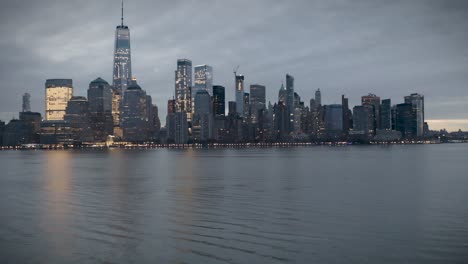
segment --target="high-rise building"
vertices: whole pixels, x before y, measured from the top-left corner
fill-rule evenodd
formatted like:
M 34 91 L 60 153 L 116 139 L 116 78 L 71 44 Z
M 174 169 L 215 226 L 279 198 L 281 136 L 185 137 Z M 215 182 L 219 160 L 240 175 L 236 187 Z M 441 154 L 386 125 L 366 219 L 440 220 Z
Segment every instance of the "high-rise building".
M 342 105 L 338 104 L 332 104 L 330 105 L 326 105 L 325 108 L 325 128 L 328 135 L 333 138 L 340 137 L 343 130 L 343 120 Z
M 373 107 L 374 115 L 374 129 L 372 130 L 376 131 L 376 129 L 380 127 L 380 106 L 381 102 L 380 101 L 380 97 L 379 97 L 374 94 L 369 94 L 366 96 L 362 96 L 361 101 L 362 105 L 370 105 Z
M 215 117 L 224 117 L 225 115 L 225 87 L 217 85 L 213 86 L 213 112 Z
M 285 90 L 284 86 L 282 82 L 278 95 L 278 103 L 281 102 L 285 105 L 286 103 L 286 88 Z
M 260 111 L 267 108 L 266 107 L 266 90 L 265 86 L 257 84 L 254 84 L 250 86 L 250 97 L 251 113 L 252 123 L 258 123 L 259 110 Z
M 361 135 L 366 137 L 373 135 L 375 131 L 374 130 L 374 110 L 373 106 L 369 105 L 358 105 L 353 108 L 353 134 L 356 135 Z
M 211 113 L 212 109 L 211 97 L 208 92 L 204 90 L 199 90 L 195 96 L 195 106 L 193 120 L 193 124 L 192 129 L 195 141 L 199 141 L 204 142 L 212 138 L 213 132 L 212 126 L 213 124 L 213 117 Z
M 292 113 L 294 110 L 294 78 L 292 75 L 286 74 L 286 106 L 289 112 Z
M 174 143 L 175 139 L 175 99 L 171 99 L 169 100 L 168 101 L 167 107 L 166 126 L 166 142 L 169 143 Z
M 287 107 L 284 105 L 282 101 L 279 102 L 274 104 L 273 109 L 273 139 L 277 141 L 286 141 L 288 140 L 289 130 L 289 116 L 287 111 Z
M 94 140 L 99 141 L 105 141 L 108 135 L 112 135 L 114 130 L 114 122 L 112 114 L 112 90 L 110 86 L 106 81 L 99 77 L 93 81 L 89 85 L 88 93 L 89 114 L 92 130 L 93 130 Z
M 89 104 L 86 98 L 82 96 L 73 96 L 69 101 L 67 105 L 66 112 L 64 118 L 70 125 L 73 142 L 93 142 L 94 140 L 93 132 L 91 128 L 89 112 Z
M 46 120 L 63 120 L 68 101 L 70 100 L 73 95 L 73 87 L 71 79 L 47 79 L 45 85 L 46 111 Z
M 176 103 L 175 99 L 169 99 L 168 101 L 167 108 L 167 112 L 168 114 L 173 113 L 175 113 L 176 112 L 175 107 L 176 107 Z
M 192 106 L 192 98 L 191 94 L 192 86 L 192 62 L 187 59 L 177 59 L 177 68 L 175 72 L 175 91 L 176 99 L 175 97 L 176 103 L 176 112 L 187 112 L 187 120 L 191 122 Z
M 122 104 L 122 110 L 121 117 L 122 121 L 123 137 L 126 141 L 140 142 L 148 140 L 148 122 L 149 118 L 148 111 L 148 104 L 147 102 L 148 98 L 145 91 L 135 82 L 137 81 L 132 81 L 127 88 L 124 94 Z
M 203 90 L 209 93 L 210 94 L 212 90 L 213 84 L 213 69 L 211 66 L 207 65 L 199 65 L 194 67 L 194 85 L 192 91 L 192 98 L 195 98 L 196 93 L 199 91 Z
M 250 118 L 250 94 L 245 92 L 244 95 L 243 106 L 244 110 L 243 117 L 247 119 L 248 118 Z
M 22 98 L 22 112 L 29 112 L 31 111 L 30 100 L 30 95 L 29 93 L 25 93 Z
M 229 101 L 228 104 L 228 115 L 233 115 L 237 114 L 237 109 L 236 102 L 232 101 Z
M 315 111 L 315 110 L 317 107 L 316 102 L 314 98 L 310 99 L 310 108 L 309 106 L 310 111 Z
M 413 112 L 413 107 L 411 103 L 405 103 L 401 104 L 396 105 L 396 130 L 400 132 L 401 132 L 402 137 L 408 139 L 413 138 L 416 136 L 413 125 L 413 121 L 414 117 Z
M 196 101 L 195 106 L 193 118 L 194 120 L 200 118 L 201 115 L 206 113 L 210 114 L 212 109 L 211 104 L 211 97 L 207 91 L 203 90 L 200 90 L 195 96 L 195 100 L 193 101 Z
M 244 76 L 242 75 L 237 75 L 236 73 L 235 78 L 235 88 L 236 110 L 239 116 L 243 117 L 244 113 Z
M 321 92 L 320 89 L 317 89 L 315 93 L 315 103 L 317 107 L 321 106 L 322 104 L 321 96 Z
M 179 144 L 184 144 L 188 143 L 188 126 L 187 113 L 185 112 L 177 112 L 176 111 L 174 120 L 175 126 L 174 143 Z
M 349 108 L 348 98 L 346 98 L 343 94 L 342 96 L 342 102 L 343 126 L 343 132 L 347 135 L 349 131 L 352 126 L 353 116 L 352 118 L 352 113 Z
M 391 106 L 391 99 L 383 99 L 382 102 L 380 109 L 380 129 L 386 130 L 390 130 L 392 129 Z
M 407 104 L 411 104 L 412 106 L 412 127 L 413 135 L 416 137 L 422 137 L 424 134 L 424 96 L 421 95 L 416 93 L 404 97 L 405 103 Z
M 294 112 L 295 108 L 294 87 L 294 77 L 288 74 L 286 74 L 286 104 L 287 114 L 289 119 L 288 126 L 288 131 L 290 132 L 294 130 Z
M 113 75 L 113 88 L 119 92 L 123 95 L 132 78 L 131 61 L 130 36 L 130 31 L 128 26 L 124 25 L 123 20 L 123 0 L 122 5 L 121 24 L 116 27 L 115 36 L 114 54 Z

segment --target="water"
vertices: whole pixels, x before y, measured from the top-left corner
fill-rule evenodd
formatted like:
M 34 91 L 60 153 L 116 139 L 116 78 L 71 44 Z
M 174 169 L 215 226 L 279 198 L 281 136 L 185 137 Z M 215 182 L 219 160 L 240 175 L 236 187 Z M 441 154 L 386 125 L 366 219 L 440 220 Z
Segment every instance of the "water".
M 320 147 L 247 149 L 173 150 L 160 149 L 140 151 L 134 150 L 84 151 L 0 151 L 0 263 L 468 263 L 468 144 L 445 144 L 440 145 Z

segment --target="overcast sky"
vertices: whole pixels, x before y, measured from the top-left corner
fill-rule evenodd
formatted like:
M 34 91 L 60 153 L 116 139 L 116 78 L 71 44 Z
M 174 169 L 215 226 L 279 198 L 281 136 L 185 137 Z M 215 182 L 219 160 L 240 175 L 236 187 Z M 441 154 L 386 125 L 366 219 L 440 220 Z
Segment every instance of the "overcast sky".
M 226 101 L 234 99 L 234 84 L 233 67 L 240 65 L 239 73 L 245 74 L 246 87 L 256 82 L 267 86 L 267 100 L 276 101 L 279 88 L 287 72 L 295 76 L 295 89 L 307 104 L 317 88 L 321 88 L 323 104 L 341 103 L 341 93 L 349 97 L 351 106 L 359 104 L 361 95 L 373 93 L 383 98 L 391 98 L 393 104 L 401 103 L 405 95 L 416 92 L 424 95 L 426 116 L 432 128 L 468 129 L 468 1 L 391 0 L 281 1 L 252 0 L 240 1 L 202 0 L 184 1 L 126 0 L 125 5 L 125 24 L 130 27 L 133 74 L 160 109 L 160 120 L 165 123 L 167 100 L 174 95 L 174 73 L 177 58 L 190 58 L 194 65 L 208 64 L 214 67 L 214 83 L 226 86 Z M 43 0 L 39 1 L 3 0 L 0 15 L 0 49 L 1 53 L 0 86 L 0 119 L 8 120 L 21 109 L 21 95 L 26 92 L 31 94 L 32 111 L 44 112 L 44 82 L 50 78 L 73 78 L 75 95 L 85 95 L 90 81 L 100 76 L 112 84 L 113 51 L 115 28 L 120 22 L 120 0 Z

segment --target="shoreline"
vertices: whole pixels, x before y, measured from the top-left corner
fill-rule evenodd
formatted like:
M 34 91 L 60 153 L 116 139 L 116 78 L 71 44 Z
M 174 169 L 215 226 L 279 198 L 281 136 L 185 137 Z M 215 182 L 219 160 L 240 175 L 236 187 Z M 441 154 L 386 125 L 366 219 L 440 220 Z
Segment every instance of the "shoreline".
M 4 146 L 0 147 L 0 151 L 17 150 L 96 150 L 119 149 L 224 149 L 257 148 L 278 148 L 301 147 L 324 146 L 336 147 L 345 146 L 361 146 L 384 145 L 422 145 L 443 144 L 468 143 L 468 141 L 457 140 L 455 141 L 444 142 L 432 141 L 409 141 L 387 142 L 354 143 L 350 142 L 331 142 L 313 143 L 309 142 L 305 143 L 228 143 L 224 144 L 219 143 L 201 144 L 197 143 L 189 144 L 121 144 L 107 145 L 103 144 L 85 145 L 76 146 L 70 145 L 62 145 L 26 144 L 19 146 Z

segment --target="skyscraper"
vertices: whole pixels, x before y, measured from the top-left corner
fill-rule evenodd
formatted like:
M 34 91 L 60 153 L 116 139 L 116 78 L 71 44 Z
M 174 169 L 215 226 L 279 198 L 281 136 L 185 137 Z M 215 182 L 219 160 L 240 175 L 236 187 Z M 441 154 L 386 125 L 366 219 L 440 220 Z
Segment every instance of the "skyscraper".
M 383 99 L 382 102 L 380 110 L 380 129 L 389 130 L 392 128 L 391 107 L 391 99 Z
M 105 141 L 108 135 L 112 135 L 113 133 L 114 124 L 112 114 L 112 91 L 110 85 L 106 81 L 99 77 L 93 81 L 89 85 L 88 93 L 89 114 L 94 137 L 95 141 Z
M 204 90 L 199 90 L 195 96 L 195 106 L 193 120 L 193 132 L 195 141 L 200 141 L 204 142 L 212 138 L 212 127 L 213 123 L 211 98 L 208 92 Z
M 196 92 L 202 90 L 206 91 L 210 94 L 212 90 L 213 84 L 213 69 L 211 66 L 207 65 L 199 65 L 194 67 L 194 85 L 192 91 L 192 98 L 195 98 Z
M 374 126 L 373 130 L 375 131 L 376 129 L 380 127 L 380 97 L 379 97 L 374 94 L 369 94 L 366 96 L 362 96 L 361 101 L 363 106 L 364 105 L 369 105 L 373 106 L 374 116 Z
M 404 97 L 405 103 L 407 104 L 411 104 L 412 108 L 412 132 L 415 137 L 422 137 L 424 134 L 424 96 L 421 95 L 416 93 Z
M 140 142 L 144 141 L 148 139 L 148 122 L 149 118 L 148 111 L 148 98 L 145 91 L 135 82 L 137 81 L 132 81 L 129 85 L 123 97 L 122 106 L 122 120 L 123 136 L 126 141 Z
M 288 74 L 286 74 L 286 106 L 289 112 L 292 113 L 294 110 L 294 77 Z
M 265 86 L 257 84 L 254 84 L 250 86 L 250 99 L 251 111 L 252 123 L 257 123 L 258 121 L 259 111 L 266 109 L 266 90 Z
M 25 93 L 22 98 L 22 112 L 29 112 L 31 111 L 30 102 L 30 95 L 29 93 Z
M 402 137 L 407 139 L 412 138 L 416 136 L 413 129 L 413 119 L 412 104 L 410 103 L 405 103 L 401 104 L 396 105 L 396 130 L 400 132 L 401 132 Z
M 115 36 L 114 54 L 113 75 L 113 88 L 119 92 L 123 95 L 132 77 L 131 64 L 130 34 L 128 26 L 124 25 L 123 20 L 123 0 L 122 2 L 121 24 L 116 27 Z
M 73 87 L 71 79 L 47 79 L 45 85 L 46 111 L 46 120 L 63 120 L 68 102 L 73 95 Z
M 372 106 L 370 105 L 358 105 L 353 108 L 353 134 L 357 135 L 361 135 L 367 138 L 368 137 L 373 134 L 374 134 L 374 111 Z
M 244 107 L 243 105 L 244 111 L 244 115 L 243 113 L 244 118 L 250 118 L 250 94 L 245 92 L 244 95 L 244 102 L 243 100 Z
M 239 116 L 243 117 L 244 113 L 244 76 L 242 75 L 237 75 L 236 73 L 235 78 L 235 92 L 236 106 L 236 110 Z
M 187 120 L 190 121 L 191 119 L 192 105 L 192 98 L 191 94 L 192 86 L 192 62 L 187 59 L 177 59 L 177 68 L 175 72 L 175 84 L 176 106 L 175 108 L 176 112 L 187 112 Z
M 346 135 L 347 135 L 352 125 L 352 113 L 349 108 L 348 98 L 346 98 L 343 94 L 342 97 L 342 106 L 343 124 L 343 130 L 345 134 Z
M 294 101 L 295 103 L 294 96 L 294 77 L 288 74 L 286 74 L 286 104 L 287 114 L 289 119 L 288 126 L 288 130 L 289 132 L 293 131 L 294 125 L 294 114 L 295 106 Z
M 332 104 L 330 105 L 326 105 L 325 108 L 325 128 L 328 136 L 335 138 L 340 137 L 343 129 L 343 122 L 342 105 L 338 104 Z
M 215 117 L 224 117 L 225 115 L 225 87 L 217 85 L 213 86 L 213 112 Z
M 321 93 L 320 89 L 317 89 L 315 93 L 315 103 L 317 107 L 321 106 L 322 104 L 321 97 Z
M 283 103 L 283 106 L 286 102 L 286 91 L 282 82 L 278 95 L 278 103 L 281 102 Z
M 90 142 L 94 141 L 93 133 L 91 129 L 89 115 L 89 106 L 88 102 L 86 98 L 81 96 L 73 96 L 69 101 L 67 105 L 66 112 L 64 119 L 69 122 L 72 135 L 73 142 L 84 142 L 88 141 Z

